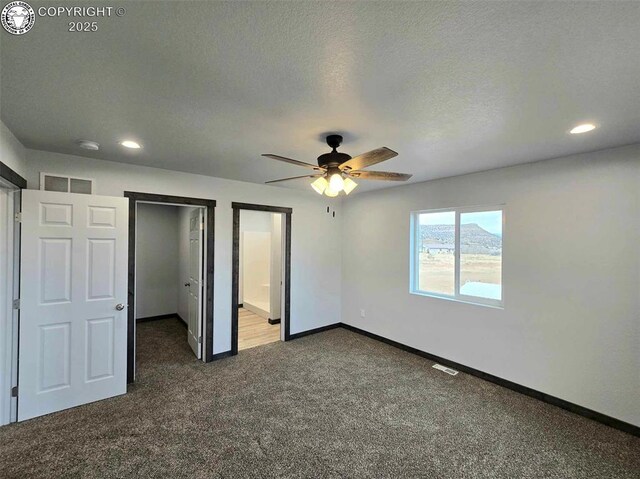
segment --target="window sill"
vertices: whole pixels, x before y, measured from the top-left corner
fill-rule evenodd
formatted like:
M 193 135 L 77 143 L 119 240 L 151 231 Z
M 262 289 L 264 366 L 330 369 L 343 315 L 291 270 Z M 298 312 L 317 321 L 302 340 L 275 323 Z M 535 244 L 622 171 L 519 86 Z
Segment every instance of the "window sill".
M 489 308 L 493 309 L 504 310 L 504 304 L 501 302 L 491 303 L 487 303 L 479 301 L 476 301 L 436 294 L 419 291 L 415 291 L 411 290 L 409 294 L 437 299 L 460 303 Z

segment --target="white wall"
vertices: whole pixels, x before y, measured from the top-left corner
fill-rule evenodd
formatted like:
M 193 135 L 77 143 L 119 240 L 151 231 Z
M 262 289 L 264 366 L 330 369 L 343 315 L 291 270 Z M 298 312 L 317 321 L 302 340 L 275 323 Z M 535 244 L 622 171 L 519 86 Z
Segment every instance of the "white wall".
M 340 201 L 320 197 L 310 189 L 304 191 L 240 182 L 153 168 L 136 166 L 27 149 L 27 167 L 26 176 L 30 188 L 38 188 L 38 172 L 43 171 L 97 179 L 96 194 L 122 197 L 124 190 L 205 198 L 217 200 L 215 212 L 214 305 L 214 354 L 230 350 L 231 332 L 231 293 L 232 201 L 292 207 L 291 334 L 339 322 L 341 281 L 340 266 L 341 225 L 340 220 Z M 332 218 L 325 210 L 330 203 L 336 209 L 338 218 Z
M 26 178 L 26 150 L 23 145 L 19 142 L 3 122 L 0 121 L 0 161 L 20 175 Z
M 239 275 L 239 302 L 258 314 L 274 319 L 279 319 L 281 315 L 281 283 L 283 266 L 282 261 L 282 214 L 259 211 L 241 210 L 240 214 Z M 269 284 L 268 290 L 264 288 L 264 284 Z M 257 307 L 260 311 L 255 310 L 252 306 Z
M 260 316 L 268 316 L 270 312 L 270 269 L 271 265 L 270 261 L 271 251 L 271 232 L 244 231 L 241 235 L 241 240 L 243 247 L 243 259 L 241 265 L 243 272 L 243 303 L 246 309 L 253 310 L 252 306 L 259 309 Z
M 178 293 L 178 298 L 177 311 L 181 318 L 186 322 L 188 321 L 189 289 L 183 285 L 189 281 L 190 274 L 189 270 L 190 246 L 190 219 L 191 213 L 197 208 L 184 207 L 177 207 L 178 213 L 178 233 L 179 237 L 178 244 L 178 276 L 176 285 Z
M 245 280 L 243 264 L 244 266 L 244 248 L 243 235 L 245 231 L 258 232 L 271 232 L 271 213 L 262 211 L 244 210 L 240 210 L 240 221 L 239 232 L 240 236 L 239 251 L 239 278 L 238 299 L 238 303 L 241 304 L 244 302 L 244 284 Z
M 342 322 L 558 397 L 640 426 L 640 145 L 626 147 L 355 195 L 345 202 L 343 210 L 343 269 Z M 409 294 L 409 222 L 411 210 L 505 203 L 504 257 L 504 309 L 495 309 Z M 365 318 L 360 318 L 360 309 L 365 309 Z
M 281 285 L 283 265 L 282 256 L 283 249 L 282 238 L 282 214 L 271 213 L 271 239 L 270 272 L 270 312 L 269 317 L 272 319 L 281 319 L 281 308 L 282 298 Z
M 179 245 L 180 232 L 178 211 L 179 207 L 155 204 L 139 203 L 137 209 L 136 260 L 136 318 L 141 318 L 176 313 L 178 309 Z

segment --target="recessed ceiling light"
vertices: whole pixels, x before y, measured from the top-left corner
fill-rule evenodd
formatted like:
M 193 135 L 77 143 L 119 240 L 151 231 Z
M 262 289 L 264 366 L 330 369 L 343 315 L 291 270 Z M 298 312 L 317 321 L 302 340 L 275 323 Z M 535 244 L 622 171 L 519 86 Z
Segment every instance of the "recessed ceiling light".
M 571 135 L 572 134 L 578 134 L 588 132 L 593 130 L 597 127 L 595 125 L 590 123 L 585 123 L 587 124 L 581 124 L 577 126 L 570 130 Z
M 142 146 L 138 143 L 134 141 L 130 140 L 125 140 L 120 142 L 121 145 L 127 148 L 134 149 L 140 149 L 141 147 Z
M 76 144 L 77 143 L 79 147 L 84 149 L 96 151 L 99 150 L 100 146 L 97 142 L 88 140 L 77 140 Z

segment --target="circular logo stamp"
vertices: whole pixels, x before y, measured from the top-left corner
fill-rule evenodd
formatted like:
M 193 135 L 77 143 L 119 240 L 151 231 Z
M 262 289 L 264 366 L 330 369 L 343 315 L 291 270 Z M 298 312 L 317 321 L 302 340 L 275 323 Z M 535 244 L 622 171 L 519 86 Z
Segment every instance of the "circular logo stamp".
M 34 25 L 36 16 L 34 11 L 30 5 L 23 1 L 12 1 L 4 7 L 1 13 L 1 23 L 5 30 L 10 33 L 16 35 L 21 35 L 28 32 Z

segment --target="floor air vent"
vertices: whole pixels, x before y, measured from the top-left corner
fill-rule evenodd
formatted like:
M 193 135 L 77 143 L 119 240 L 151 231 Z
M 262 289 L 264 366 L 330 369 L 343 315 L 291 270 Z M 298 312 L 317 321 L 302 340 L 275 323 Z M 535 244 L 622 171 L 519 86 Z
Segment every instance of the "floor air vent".
M 458 371 L 436 363 L 436 364 L 433 365 L 433 368 L 437 369 L 453 376 L 457 375 L 458 373 Z

